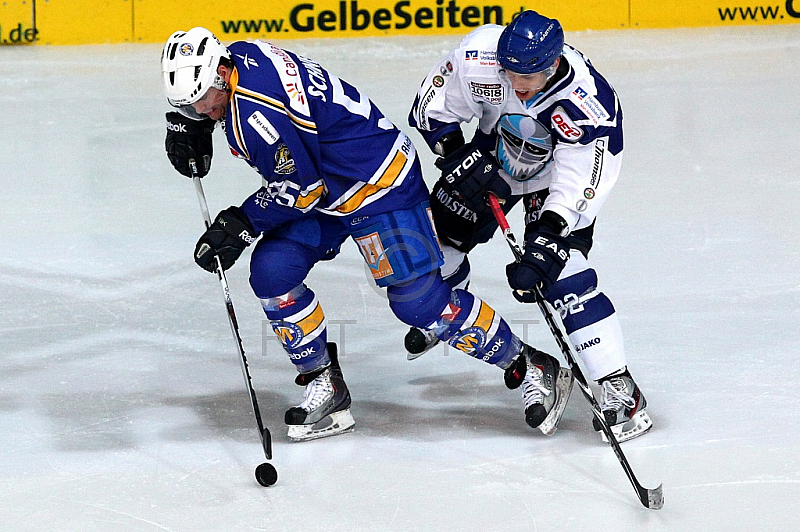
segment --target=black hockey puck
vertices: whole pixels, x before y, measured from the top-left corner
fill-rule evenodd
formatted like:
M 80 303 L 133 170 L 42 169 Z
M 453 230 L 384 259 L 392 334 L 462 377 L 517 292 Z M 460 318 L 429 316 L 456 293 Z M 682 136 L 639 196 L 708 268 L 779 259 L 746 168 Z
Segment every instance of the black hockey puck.
M 255 477 L 259 484 L 265 487 L 271 486 L 277 482 L 278 475 L 275 467 L 271 464 L 266 462 L 259 465 L 255 470 Z

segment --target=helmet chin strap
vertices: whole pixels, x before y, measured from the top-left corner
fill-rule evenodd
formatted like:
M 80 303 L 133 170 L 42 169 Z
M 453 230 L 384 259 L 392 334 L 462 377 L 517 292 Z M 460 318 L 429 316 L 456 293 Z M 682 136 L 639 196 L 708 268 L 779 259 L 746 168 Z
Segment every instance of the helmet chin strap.
M 218 74 L 217 74 L 213 83 L 213 88 L 223 91 L 227 91 L 229 87 L 229 85 L 223 78 L 223 77 Z

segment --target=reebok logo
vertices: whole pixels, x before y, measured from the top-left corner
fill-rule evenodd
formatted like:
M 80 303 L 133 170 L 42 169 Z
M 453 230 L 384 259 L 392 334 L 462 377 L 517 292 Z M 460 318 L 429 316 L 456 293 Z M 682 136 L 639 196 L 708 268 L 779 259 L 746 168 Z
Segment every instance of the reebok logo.
M 298 353 L 289 353 L 290 358 L 297 360 L 301 359 L 314 354 L 315 350 L 313 346 L 311 346 Z
M 166 126 L 167 130 L 180 133 L 186 133 L 186 125 L 184 124 L 174 124 L 168 121 Z
M 247 230 L 244 230 L 238 235 L 240 239 L 247 243 L 249 245 L 253 243 L 256 239 L 257 238 L 252 237 Z

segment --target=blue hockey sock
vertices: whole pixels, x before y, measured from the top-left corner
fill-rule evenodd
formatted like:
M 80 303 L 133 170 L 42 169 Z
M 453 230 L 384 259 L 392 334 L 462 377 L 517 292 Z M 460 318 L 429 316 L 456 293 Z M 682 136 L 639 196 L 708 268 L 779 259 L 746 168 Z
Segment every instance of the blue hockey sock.
M 510 366 L 520 352 L 522 343 L 513 333 L 503 318 L 499 316 L 491 306 L 464 290 L 457 289 L 451 292 L 451 299 L 436 321 L 427 327 L 435 332 L 440 339 L 447 341 L 450 346 L 473 357 L 504 369 Z
M 331 362 L 326 347 L 327 332 L 325 315 L 313 291 L 301 285 L 284 295 L 261 300 L 262 306 L 279 341 L 300 373 L 307 373 L 326 366 Z

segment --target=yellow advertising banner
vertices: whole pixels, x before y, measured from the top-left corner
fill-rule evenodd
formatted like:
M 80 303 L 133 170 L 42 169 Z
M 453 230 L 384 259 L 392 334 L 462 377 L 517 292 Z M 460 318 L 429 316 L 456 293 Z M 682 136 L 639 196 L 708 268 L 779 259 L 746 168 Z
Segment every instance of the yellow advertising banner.
M 34 18 L 34 0 L 3 0 L 0 4 L 0 44 L 31 44 L 37 40 L 38 35 Z
M 35 2 L 37 28 L 39 32 L 39 41 L 44 44 L 86 44 L 131 42 L 133 38 L 133 11 L 132 0 L 40 0 Z
M 272 0 L 194 0 L 190 2 L 177 2 L 170 0 L 3 0 L 0 4 L 0 43 L 84 44 L 134 42 L 162 43 L 174 31 L 199 26 L 208 27 L 225 42 L 244 39 L 318 38 L 368 36 L 466 34 L 472 29 L 486 23 L 507 24 L 515 14 L 524 9 L 533 9 L 560 20 L 567 32 L 591 29 L 656 28 L 707 26 L 788 24 L 800 22 L 800 0 L 754 0 L 750 3 L 740 0 L 588 0 L 578 3 L 567 0 L 543 0 L 515 3 L 508 0 Z
M 521 10 L 534 8 L 559 19 L 567 30 L 620 28 L 628 26 L 628 0 L 585 0 L 578 9 L 565 0 L 542 1 L 527 5 L 503 0 L 298 0 L 292 2 L 266 2 L 262 0 L 240 0 L 234 4 L 217 0 L 200 0 L 190 3 L 177 3 L 160 0 L 135 0 L 135 35 L 139 42 L 162 42 L 175 30 L 201 25 L 211 30 L 223 41 L 262 38 L 346 37 L 365 36 L 464 34 L 485 23 L 505 25 Z
M 686 27 L 744 25 L 760 25 L 800 23 L 800 0 L 776 0 L 769 2 L 763 0 L 750 2 L 739 0 L 660 0 L 632 0 L 630 6 L 631 27 L 637 28 L 663 28 Z

